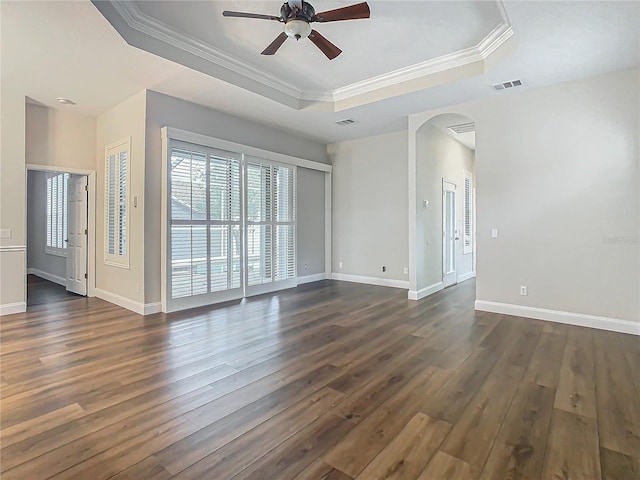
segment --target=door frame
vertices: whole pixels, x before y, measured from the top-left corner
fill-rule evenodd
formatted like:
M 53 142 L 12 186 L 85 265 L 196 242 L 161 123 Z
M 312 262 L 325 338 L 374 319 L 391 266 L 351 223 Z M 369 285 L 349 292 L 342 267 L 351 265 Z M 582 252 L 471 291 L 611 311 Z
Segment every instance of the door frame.
M 43 165 L 35 164 L 26 164 L 27 175 L 29 171 L 67 173 L 73 175 L 82 175 L 87 176 L 88 180 L 87 217 L 88 232 L 87 237 L 87 297 L 95 297 L 96 281 L 96 171 L 71 167 Z M 27 217 L 28 213 L 25 208 L 25 225 L 27 225 L 28 219 Z M 27 193 L 25 188 L 25 203 Z M 25 283 L 26 281 L 26 269 L 25 271 Z
M 442 238 L 442 279 L 444 288 L 458 284 L 457 271 L 458 264 L 457 260 L 457 240 L 456 236 L 457 226 L 457 185 L 453 182 L 442 178 L 442 229 L 443 233 Z M 447 244 L 446 239 L 446 231 L 445 227 L 446 221 L 446 192 L 451 190 L 454 194 L 453 215 L 453 233 L 454 237 L 453 242 L 453 273 L 449 273 L 455 277 L 453 283 L 448 284 L 444 281 L 447 275 L 446 266 L 446 248 Z

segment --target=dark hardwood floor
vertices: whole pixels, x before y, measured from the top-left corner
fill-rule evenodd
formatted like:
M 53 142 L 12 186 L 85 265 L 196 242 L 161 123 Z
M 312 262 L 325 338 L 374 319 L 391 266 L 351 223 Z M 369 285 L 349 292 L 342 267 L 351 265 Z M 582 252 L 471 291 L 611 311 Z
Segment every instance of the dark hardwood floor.
M 0 463 L 2 480 L 73 479 L 191 479 L 428 480 L 503 479 L 628 480 L 640 478 L 640 356 L 638 337 L 473 311 L 474 283 L 470 281 L 416 302 L 407 300 L 405 290 L 328 281 L 234 303 L 173 314 L 142 317 L 93 297 L 33 306 L 28 313 L 3 317 L 0 323 L 2 337 Z
M 27 306 L 49 304 L 63 301 L 74 300 L 82 297 L 80 296 L 66 291 L 65 287 L 34 275 L 27 275 Z

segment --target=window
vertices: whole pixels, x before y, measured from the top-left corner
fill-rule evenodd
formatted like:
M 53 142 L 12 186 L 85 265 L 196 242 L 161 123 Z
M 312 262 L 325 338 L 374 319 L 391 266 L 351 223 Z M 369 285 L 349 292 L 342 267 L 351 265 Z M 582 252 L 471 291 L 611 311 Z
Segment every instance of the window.
M 295 286 L 296 279 L 295 258 L 295 167 L 277 164 L 255 157 L 184 142 L 172 141 L 168 149 L 167 174 L 168 185 L 167 212 L 167 269 L 165 294 L 169 311 L 218 302 Z
M 464 219 L 463 254 L 467 254 L 472 253 L 473 247 L 473 177 L 470 172 L 464 171 L 464 213 L 463 211 Z
M 67 242 L 67 206 L 68 184 L 69 174 L 64 173 L 47 174 L 46 183 L 47 214 L 46 219 L 46 253 L 63 256 L 66 256 Z
M 107 148 L 105 156 L 105 203 L 106 207 L 105 218 L 105 263 L 111 265 L 125 268 L 129 268 L 128 222 L 129 182 L 130 137 Z

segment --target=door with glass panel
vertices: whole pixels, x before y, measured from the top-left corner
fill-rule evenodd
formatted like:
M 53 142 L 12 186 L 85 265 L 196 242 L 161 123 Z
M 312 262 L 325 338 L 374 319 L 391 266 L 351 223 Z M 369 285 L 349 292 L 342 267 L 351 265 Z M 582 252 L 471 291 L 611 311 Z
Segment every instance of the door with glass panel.
M 241 180 L 241 156 L 237 154 L 178 142 L 174 142 L 171 149 L 168 180 L 169 188 L 168 270 L 167 279 L 167 306 L 169 311 L 243 297 L 242 256 Z
M 168 205 L 166 303 L 168 312 L 292 287 L 296 285 L 295 251 L 295 167 L 270 163 L 262 159 L 176 141 L 171 143 L 168 171 Z
M 268 163 L 258 158 L 246 156 L 246 255 L 246 285 L 245 292 L 247 296 L 296 286 L 295 251 L 295 167 Z

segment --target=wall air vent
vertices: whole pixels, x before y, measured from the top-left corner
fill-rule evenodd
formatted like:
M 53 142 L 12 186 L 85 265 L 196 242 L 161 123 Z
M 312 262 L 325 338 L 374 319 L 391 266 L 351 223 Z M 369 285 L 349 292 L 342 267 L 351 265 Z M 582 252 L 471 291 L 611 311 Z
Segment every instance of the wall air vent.
M 461 134 L 465 133 L 474 132 L 475 130 L 475 123 L 471 122 L 470 123 L 466 123 L 455 125 L 448 126 L 447 128 L 451 131 L 457 134 Z
M 522 84 L 522 80 L 512 80 L 512 81 L 501 83 L 493 84 L 492 87 L 497 91 L 511 88 L 521 86 Z
M 348 119 L 345 119 L 335 122 L 337 125 L 347 126 L 345 125 L 350 125 L 355 123 L 359 123 L 355 120 L 350 118 L 346 118 Z

